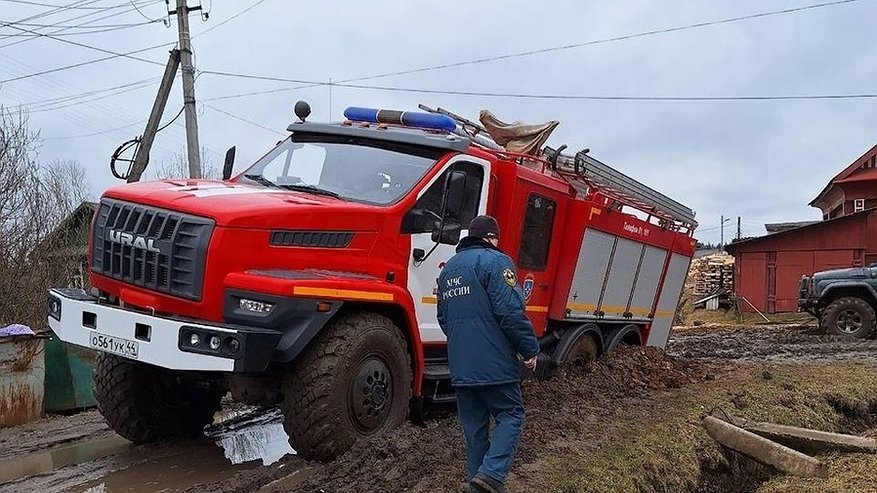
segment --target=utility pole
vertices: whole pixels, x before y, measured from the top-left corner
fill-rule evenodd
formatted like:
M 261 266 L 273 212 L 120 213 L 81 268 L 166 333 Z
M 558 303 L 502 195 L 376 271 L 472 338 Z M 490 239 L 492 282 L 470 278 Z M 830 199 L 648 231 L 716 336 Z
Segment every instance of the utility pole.
M 741 239 L 741 218 L 742 217 L 738 216 L 737 221 L 737 234 L 736 239 L 739 240 Z
M 130 172 L 127 177 L 127 183 L 138 182 L 147 166 L 152 145 L 156 136 L 159 124 L 169 96 L 180 61 L 180 51 L 175 49 L 171 51 L 167 65 L 152 109 Z
M 180 58 L 182 69 L 182 82 L 187 140 L 187 149 L 190 178 L 201 178 L 200 148 L 198 136 L 198 128 L 195 102 L 194 75 L 188 17 L 189 12 L 202 9 L 200 6 L 188 8 L 187 0 L 176 0 L 176 10 L 169 13 L 177 16 L 178 23 Z
M 720 251 L 724 251 L 724 227 L 725 223 L 731 220 L 731 218 L 725 218 L 722 214 L 720 217 L 720 243 L 719 247 Z

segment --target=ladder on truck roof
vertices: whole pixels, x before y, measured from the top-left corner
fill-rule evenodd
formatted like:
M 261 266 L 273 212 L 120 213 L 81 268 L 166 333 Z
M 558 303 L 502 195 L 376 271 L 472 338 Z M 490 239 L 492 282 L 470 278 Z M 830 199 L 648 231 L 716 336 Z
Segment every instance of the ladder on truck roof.
M 541 159 L 547 160 L 552 170 L 580 178 L 602 192 L 626 202 L 644 212 L 675 221 L 680 226 L 691 231 L 698 225 L 693 210 L 659 192 L 588 155 L 589 150 L 585 149 L 573 155 L 563 154 L 565 145 L 556 150 L 546 146 L 542 151 Z M 495 151 L 506 152 L 504 148 L 495 142 L 480 123 L 472 121 L 441 108 L 431 108 L 422 104 L 418 107 L 425 111 L 446 115 L 454 120 L 459 125 L 454 133 L 469 138 L 476 144 Z

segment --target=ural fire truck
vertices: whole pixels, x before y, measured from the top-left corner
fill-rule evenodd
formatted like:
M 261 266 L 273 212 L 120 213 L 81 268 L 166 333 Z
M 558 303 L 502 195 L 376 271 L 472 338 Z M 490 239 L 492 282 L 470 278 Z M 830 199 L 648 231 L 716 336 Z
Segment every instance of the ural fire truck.
M 356 439 L 393 429 L 428 403 L 452 401 L 445 340 L 436 320 L 436 278 L 473 216 L 492 214 L 501 226 L 500 248 L 515 259 L 528 313 L 543 351 L 559 365 L 587 361 L 622 344 L 665 346 L 694 248 L 695 214 L 688 208 L 592 158 L 585 150 L 572 155 L 547 147 L 521 154 L 497 145 L 481 125 L 439 109 L 420 113 L 350 109 L 342 123 L 326 124 L 301 121 L 288 126 L 289 135 L 242 174 L 231 179 L 229 165 L 222 180 L 170 180 L 134 183 L 106 190 L 93 220 L 89 250 L 91 292 L 57 288 L 49 291 L 48 320 L 54 333 L 66 342 L 98 350 L 94 387 L 100 410 L 115 432 L 136 443 L 195 435 L 212 420 L 225 394 L 250 405 L 281 405 L 292 446 L 305 458 L 328 460 L 347 449 Z

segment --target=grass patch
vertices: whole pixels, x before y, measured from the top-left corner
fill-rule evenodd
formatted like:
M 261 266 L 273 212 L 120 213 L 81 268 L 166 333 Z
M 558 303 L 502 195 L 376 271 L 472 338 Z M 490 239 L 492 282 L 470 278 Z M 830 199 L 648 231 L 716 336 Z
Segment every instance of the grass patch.
M 728 456 L 702 429 L 700 421 L 709 411 L 719 408 L 740 417 L 760 421 L 832 431 L 847 431 L 876 410 L 873 396 L 877 395 L 877 373 L 872 365 L 850 363 L 766 366 L 746 366 L 712 381 L 629 402 L 614 413 L 611 426 L 614 438 L 601 448 L 585 447 L 549 458 L 542 469 L 540 482 L 550 491 L 567 493 L 606 492 L 754 491 L 772 473 L 768 469 Z M 848 483 L 846 491 L 877 491 L 877 476 L 872 472 L 868 477 L 857 476 L 856 483 Z M 844 406 L 865 413 L 855 418 L 843 410 Z M 757 491 L 801 491 L 796 485 L 783 489 Z M 841 465 L 857 460 L 852 456 L 843 456 Z M 771 482 L 771 487 L 786 488 L 781 482 Z M 828 481 L 843 481 L 843 475 L 839 474 Z M 594 437 L 581 437 L 583 444 Z M 830 491 L 825 488 L 806 491 Z
M 843 493 L 873 491 L 877 491 L 877 456 L 866 454 L 831 454 L 818 457 L 830 464 L 830 475 L 828 479 L 797 478 L 789 476 L 777 477 L 768 482 L 758 489 L 756 493 Z

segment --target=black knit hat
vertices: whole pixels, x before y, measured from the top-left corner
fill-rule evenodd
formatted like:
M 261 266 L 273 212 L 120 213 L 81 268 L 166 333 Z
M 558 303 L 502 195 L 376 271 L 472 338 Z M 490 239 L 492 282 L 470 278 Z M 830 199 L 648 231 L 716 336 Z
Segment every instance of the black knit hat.
M 477 237 L 485 239 L 495 238 L 499 238 L 499 227 L 497 222 L 493 217 L 486 215 L 481 215 L 474 218 L 469 225 L 468 236 Z

